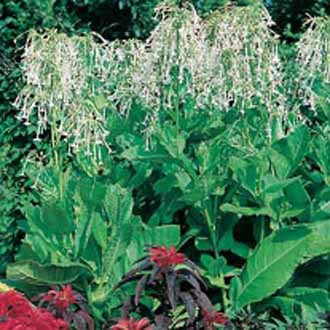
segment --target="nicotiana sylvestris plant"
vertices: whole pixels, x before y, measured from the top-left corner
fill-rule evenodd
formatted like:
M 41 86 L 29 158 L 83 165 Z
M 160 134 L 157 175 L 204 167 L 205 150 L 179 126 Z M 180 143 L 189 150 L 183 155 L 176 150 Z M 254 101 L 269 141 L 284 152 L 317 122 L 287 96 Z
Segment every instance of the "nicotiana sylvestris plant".
M 150 102 L 151 109 L 175 108 L 177 99 L 173 98 L 173 89 L 167 88 L 169 84 L 181 83 L 187 81 L 186 89 L 178 92 L 179 101 L 183 101 L 187 95 L 192 96 L 196 101 L 198 108 L 225 111 L 235 104 L 240 106 L 241 111 L 254 104 L 256 98 L 271 111 L 284 113 L 283 95 L 279 88 L 282 82 L 282 73 L 281 64 L 278 56 L 276 36 L 269 28 L 273 23 L 267 11 L 263 8 L 230 8 L 216 13 L 207 20 L 202 20 L 194 10 L 188 9 L 177 10 L 165 6 L 158 8 L 158 13 L 161 17 L 160 23 L 143 46 L 146 52 L 146 58 L 140 67 L 145 74 L 140 76 L 148 77 L 148 83 L 142 94 L 145 102 Z M 185 79 L 185 75 L 189 75 L 189 79 Z
M 107 119 L 110 111 L 118 111 L 123 117 L 131 111 L 133 102 L 140 104 L 147 109 L 142 131 L 149 137 L 152 133 L 153 123 L 161 117 L 168 116 L 170 111 L 178 114 L 182 103 L 192 99 L 197 108 L 203 111 L 226 111 L 233 106 L 243 113 L 248 109 L 264 109 L 267 116 L 285 117 L 284 95 L 281 89 L 282 79 L 282 69 L 277 50 L 277 38 L 270 28 L 273 23 L 264 7 L 228 8 L 215 14 L 209 20 L 202 20 L 192 7 L 179 8 L 163 4 L 157 10 L 160 22 L 147 41 L 108 42 L 94 34 L 82 36 L 69 36 L 52 31 L 40 34 L 34 31 L 30 34 L 25 50 L 23 61 L 25 84 L 15 103 L 20 110 L 19 118 L 28 125 L 36 113 L 38 129 L 36 139 L 41 139 L 46 128 L 50 127 L 54 141 L 67 140 L 69 152 L 76 152 L 82 149 L 95 160 L 100 159 L 100 148 L 111 149 L 106 138 L 110 133 L 107 128 Z M 177 122 L 180 116 L 170 115 Z
M 300 91 L 305 102 L 310 106 L 312 110 L 316 111 L 319 106 L 323 107 L 327 105 L 330 106 L 329 86 L 330 82 L 330 19 L 325 17 L 310 18 L 305 24 L 309 26 L 297 44 L 298 55 L 297 60 L 299 64 L 300 72 L 298 79 L 301 87 Z
M 106 116 L 105 110 L 99 100 L 108 77 L 105 74 L 105 70 L 115 70 L 109 65 L 118 63 L 110 58 L 111 51 L 102 41 L 98 44 L 92 35 L 81 37 L 77 36 L 69 37 L 64 34 L 60 34 L 55 31 L 50 31 L 41 35 L 32 30 L 28 39 L 23 58 L 23 69 L 25 80 L 25 86 L 16 100 L 16 104 L 20 111 L 19 117 L 28 125 L 34 113 L 37 113 L 37 123 L 38 127 L 36 140 L 40 139 L 47 128 L 51 129 L 53 139 L 66 138 L 69 142 L 69 150 L 75 151 L 84 146 L 88 154 L 92 155 L 98 145 L 106 145 L 105 140 L 107 133 L 104 127 Z

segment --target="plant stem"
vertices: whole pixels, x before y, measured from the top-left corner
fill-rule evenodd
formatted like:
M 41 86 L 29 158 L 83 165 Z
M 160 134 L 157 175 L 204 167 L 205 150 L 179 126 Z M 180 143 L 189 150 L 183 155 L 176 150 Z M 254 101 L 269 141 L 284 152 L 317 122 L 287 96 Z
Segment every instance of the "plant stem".
M 224 310 L 226 311 L 228 306 L 230 302 L 227 298 L 226 295 L 226 287 L 224 279 L 224 276 L 221 276 L 221 283 L 222 287 L 221 290 L 221 294 Z
M 60 200 L 63 200 L 64 196 L 64 175 L 62 167 L 63 163 L 62 157 L 59 148 L 60 138 L 56 130 L 56 122 L 54 119 L 54 121 L 51 125 L 51 141 L 53 153 L 54 163 L 56 174 L 58 176 L 59 184 L 59 194 Z
M 211 238 L 214 251 L 216 259 L 220 258 L 219 257 L 218 249 L 217 245 L 216 234 L 216 227 L 212 221 L 212 220 L 208 211 L 206 207 L 204 207 L 204 212 L 207 223 Z
M 263 216 L 260 217 L 261 225 L 260 238 L 260 242 L 262 242 L 265 236 L 265 217 Z
M 175 102 L 174 107 L 175 105 L 176 123 L 176 138 L 177 152 L 180 157 L 179 152 L 180 148 L 179 147 L 179 142 L 180 122 L 180 116 L 179 112 L 180 108 L 180 90 L 179 92 L 180 84 L 179 78 L 180 74 L 180 39 L 179 26 L 178 24 L 176 31 L 176 60 L 175 77 L 174 86 L 175 98 Z

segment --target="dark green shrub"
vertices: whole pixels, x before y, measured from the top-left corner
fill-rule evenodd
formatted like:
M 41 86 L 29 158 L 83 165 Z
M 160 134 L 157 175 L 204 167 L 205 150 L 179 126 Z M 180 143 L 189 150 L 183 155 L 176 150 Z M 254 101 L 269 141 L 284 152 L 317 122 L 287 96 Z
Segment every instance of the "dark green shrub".
M 280 33 L 283 37 L 289 41 L 294 41 L 298 39 L 302 30 L 303 22 L 310 16 L 330 15 L 330 5 L 329 1 L 325 0 L 307 0 L 303 1 L 299 0 L 284 1 L 280 0 L 269 0 L 265 2 L 268 6 L 271 14 L 276 24 L 275 30 Z

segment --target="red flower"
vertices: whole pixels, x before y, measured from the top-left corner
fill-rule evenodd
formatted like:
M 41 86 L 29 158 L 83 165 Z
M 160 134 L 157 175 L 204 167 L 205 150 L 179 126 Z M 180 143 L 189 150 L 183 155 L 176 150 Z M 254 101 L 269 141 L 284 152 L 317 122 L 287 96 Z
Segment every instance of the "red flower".
M 0 326 L 2 330 L 68 330 L 68 325 L 62 320 L 58 320 L 54 318 L 54 316 L 45 310 L 41 309 L 33 308 L 26 314 L 22 314 L 14 318 L 10 318 Z
M 65 320 L 60 319 L 56 319 L 57 327 L 56 329 L 61 330 L 68 330 L 69 328 L 67 322 L 63 321 Z
M 111 327 L 111 330 L 152 330 L 152 328 L 148 319 L 144 318 L 138 321 L 131 318 L 129 319 L 124 319 L 120 320 L 117 324 Z
M 52 290 L 48 291 L 48 292 L 43 298 L 44 301 L 47 301 L 54 305 L 54 307 L 60 311 L 63 311 L 67 309 L 71 304 L 75 304 L 77 302 L 71 286 L 72 285 L 67 285 L 66 287 L 65 285 L 61 291 Z
M 205 327 L 211 327 L 215 324 L 220 324 L 224 325 L 226 324 L 228 320 L 224 313 L 214 311 L 202 310 L 203 322 L 204 320 Z
M 21 294 L 13 290 L 9 290 L 9 291 L 1 293 L 0 294 L 0 318 L 5 319 L 3 318 L 10 317 L 14 318 L 21 315 L 28 314 L 32 311 L 32 306 L 28 300 Z
M 170 267 L 175 265 L 184 263 L 185 259 L 185 254 L 176 252 L 176 248 L 172 245 L 168 250 L 166 247 L 162 246 L 163 247 L 154 247 L 150 249 L 150 260 L 155 263 L 156 263 L 158 267 L 163 268 Z
M 0 294 L 0 329 L 3 330 L 68 330 L 68 324 L 62 320 L 55 319 L 54 316 L 45 310 L 36 308 L 21 294 L 13 290 L 8 291 Z

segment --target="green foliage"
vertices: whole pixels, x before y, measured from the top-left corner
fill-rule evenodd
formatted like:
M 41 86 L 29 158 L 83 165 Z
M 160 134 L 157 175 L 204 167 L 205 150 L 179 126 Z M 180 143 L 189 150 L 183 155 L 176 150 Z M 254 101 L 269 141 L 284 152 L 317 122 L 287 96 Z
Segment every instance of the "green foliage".
M 292 40 L 299 38 L 299 33 L 301 32 L 303 23 L 307 19 L 308 15 L 311 16 L 329 15 L 330 11 L 330 6 L 328 0 L 308 0 L 303 2 L 296 0 L 284 2 L 280 0 L 270 0 L 265 2 L 268 6 L 272 16 L 277 24 L 276 30 L 281 32 L 287 39 Z
M 0 147 L 1 151 L 0 164 L 0 186 L 1 194 L 0 219 L 1 235 L 0 239 L 1 259 L 1 267 L 0 271 L 2 275 L 7 260 L 11 260 L 19 239 L 18 221 L 22 220 L 23 216 L 20 208 L 27 196 L 30 184 L 20 176 L 22 167 L 22 160 L 33 150 L 47 150 L 47 140 L 43 144 L 35 145 L 33 138 L 37 128 L 33 125 L 26 128 L 16 119 L 17 111 L 12 105 L 21 87 L 21 71 L 18 63 L 21 53 L 21 47 L 24 45 L 28 30 L 32 28 L 39 29 L 58 27 L 67 31 L 73 31 L 77 17 L 74 12 L 68 12 L 66 8 L 67 1 L 37 0 L 30 1 L 26 0 L 17 1 L 5 0 L 0 3 L 0 120 Z
M 143 224 L 140 219 L 132 214 L 133 208 L 133 200 L 129 192 L 118 185 L 106 185 L 91 179 L 72 175 L 67 183 L 63 199 L 44 200 L 41 207 L 26 206 L 25 211 L 28 222 L 25 237 L 19 252 L 16 257 L 17 262 L 7 267 L 7 279 L 35 285 L 74 283 L 88 294 L 90 305 L 97 310 L 98 306 L 107 305 L 101 309 L 101 313 L 116 307 L 122 301 L 111 293 L 114 287 L 124 274 L 144 253 L 145 245 L 175 245 L 179 243 L 180 231 L 178 226 L 172 225 L 151 228 Z
M 71 265 L 63 266 L 65 265 L 55 266 L 49 265 L 43 266 L 36 262 L 32 261 L 22 261 L 8 266 L 7 271 L 7 277 L 14 280 L 19 281 L 27 282 L 28 284 L 41 285 L 52 285 L 68 283 L 74 282 L 82 273 L 87 272 L 87 269 L 78 264 L 79 265 Z
M 27 285 L 41 285 L 71 282 L 88 297 L 95 318 L 102 322 L 105 317 L 118 316 L 117 308 L 133 290 L 111 292 L 121 278 L 144 253 L 145 245 L 177 245 L 198 265 L 210 288 L 211 300 L 227 313 L 236 327 L 242 325 L 274 328 L 289 317 L 298 324 L 312 323 L 329 309 L 329 272 L 330 212 L 329 163 L 328 70 L 329 48 L 326 47 L 328 19 L 317 19 L 303 37 L 297 59 L 293 51 L 283 46 L 278 57 L 276 36 L 268 29 L 272 19 L 259 4 L 252 8 L 227 8 L 203 20 L 186 5 L 178 8 L 167 3 L 158 10 L 161 20 L 147 41 L 108 42 L 87 36 L 68 36 L 50 31 L 45 34 L 35 34 L 27 48 L 33 56 L 25 58 L 26 82 L 18 103 L 24 115 L 24 100 L 28 100 L 31 125 L 24 133 L 28 142 L 18 152 L 12 152 L 13 144 L 9 138 L 0 169 L 5 175 L 2 193 L 16 203 L 18 196 L 11 174 L 6 172 L 13 159 L 20 159 L 29 149 L 44 149 L 45 157 L 37 152 L 27 158 L 26 172 L 37 189 L 33 191 L 34 203 L 24 202 L 27 223 L 22 226 L 27 233 L 14 263 L 7 268 L 8 278 Z M 136 34 L 143 38 L 148 21 L 140 22 L 139 2 L 127 1 L 120 6 L 136 10 Z M 34 135 L 45 116 L 38 108 L 42 101 L 48 115 L 40 143 L 31 141 Z M 11 218 L 12 206 L 3 203 L 7 215 L 3 221 L 11 236 L 9 247 L 16 232 Z M 61 55 L 60 60 L 53 55 L 57 46 L 56 39 L 76 56 Z M 316 108 L 306 96 L 306 87 L 317 95 Z M 321 57 L 321 66 L 310 66 L 309 59 Z M 43 20 L 48 23 L 53 12 L 47 7 Z M 320 53 L 311 46 L 315 40 L 321 40 Z M 211 11 L 215 2 L 209 1 L 202 4 Z M 67 81 L 60 72 L 73 72 Z M 107 133 L 99 141 L 98 128 Z M 154 3 L 143 3 L 148 13 Z M 65 65 L 75 70 L 64 71 Z M 78 53 L 88 44 L 85 53 Z
M 270 299 L 265 301 L 263 307 L 275 306 L 281 310 L 283 314 L 293 320 L 301 318 L 308 321 L 317 319 L 319 314 L 321 310 L 328 311 L 330 307 L 330 303 L 328 291 L 323 289 L 304 287 L 295 287 L 293 288 L 288 288 L 287 290 L 283 290 L 281 293 Z
M 18 62 L 21 54 L 21 48 L 24 44 L 30 29 L 43 30 L 54 27 L 70 33 L 89 30 L 87 26 L 109 38 L 135 36 L 142 38 L 146 37 L 155 23 L 152 19 L 155 7 L 160 1 L 149 1 L 145 2 L 131 1 L 108 2 L 102 1 L 73 1 L 66 0 L 56 1 L 48 0 L 18 1 L 4 0 L 0 6 L 0 55 L 0 116 L 1 120 L 0 129 L 1 161 L 0 165 L 1 181 L 1 195 L 3 199 L 0 212 L 0 221 L 3 232 L 1 238 L 1 246 L 3 259 L 1 265 L 5 266 L 5 260 L 12 258 L 11 254 L 19 240 L 17 221 L 23 218 L 20 209 L 22 203 L 21 198 L 25 199 L 30 185 L 25 179 L 19 176 L 22 168 L 22 163 L 29 152 L 36 150 L 49 152 L 49 140 L 46 133 L 42 143 L 35 143 L 33 139 L 38 127 L 31 125 L 27 129 L 16 120 L 17 111 L 11 106 L 21 88 L 21 73 Z M 194 3 L 200 12 L 204 13 L 226 4 L 222 1 L 199 1 Z
M 277 231 L 273 234 L 267 237 L 247 260 L 245 267 L 239 277 L 232 281 L 231 290 L 232 294 L 231 299 L 234 303 L 234 308 L 238 310 L 246 305 L 263 299 L 285 285 L 292 276 L 295 269 L 299 264 L 316 256 L 329 253 L 330 246 L 327 234 L 324 241 L 317 228 L 319 226 L 322 232 L 329 232 L 329 221 L 325 221 L 312 226 L 304 226 L 287 228 Z M 329 305 L 325 305 L 320 301 L 316 301 L 325 312 Z
M 230 5 L 237 5 L 241 6 L 254 5 L 261 2 L 258 0 L 190 0 L 186 1 L 178 0 L 166 0 L 168 1 L 156 0 L 143 1 L 137 0 L 118 0 L 118 7 L 121 12 L 127 12 L 130 16 L 130 23 L 126 32 L 126 36 L 130 36 L 142 39 L 148 37 L 153 28 L 158 24 L 158 20 L 154 18 L 155 14 L 155 10 L 161 3 L 175 4 L 181 6 L 189 4 L 195 7 L 199 14 L 203 16 L 207 16 L 214 11 Z

